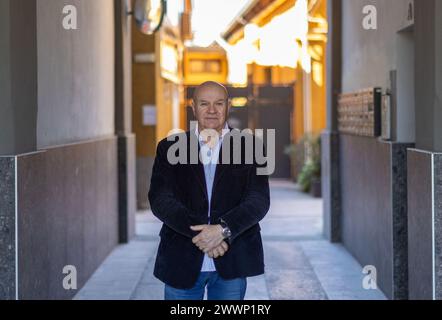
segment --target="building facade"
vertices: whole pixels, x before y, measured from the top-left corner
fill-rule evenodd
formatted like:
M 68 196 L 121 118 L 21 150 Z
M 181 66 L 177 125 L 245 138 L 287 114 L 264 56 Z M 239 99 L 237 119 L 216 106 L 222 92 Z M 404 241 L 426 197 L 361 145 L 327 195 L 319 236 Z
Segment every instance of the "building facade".
M 232 47 L 232 54 L 229 61 L 230 69 L 236 70 L 242 68 L 242 64 L 246 63 L 245 75 L 237 74 L 231 75 L 231 81 L 244 85 L 271 86 L 292 86 L 293 96 L 291 115 L 290 142 L 294 145 L 299 144 L 308 135 L 318 135 L 325 128 L 326 116 L 326 71 L 325 66 L 327 38 L 327 5 L 325 0 L 274 0 L 272 1 L 253 1 L 243 9 L 223 33 L 223 37 Z M 303 154 L 301 158 L 297 156 L 292 159 L 292 177 L 296 179 L 305 161 Z M 238 57 L 244 59 L 238 62 Z
M 133 58 L 132 63 L 133 96 L 132 117 L 134 131 L 137 137 L 136 148 L 137 183 L 137 208 L 141 210 L 150 208 L 147 197 L 151 174 L 157 143 L 166 137 L 171 131 L 186 127 L 186 110 L 183 105 L 184 99 L 184 82 L 183 78 L 184 58 L 184 42 L 191 37 L 191 26 L 190 21 L 192 6 L 190 0 L 168 1 L 167 12 L 160 30 L 152 35 L 143 34 L 137 29 L 136 24 L 132 22 L 132 32 L 133 36 L 132 47 Z

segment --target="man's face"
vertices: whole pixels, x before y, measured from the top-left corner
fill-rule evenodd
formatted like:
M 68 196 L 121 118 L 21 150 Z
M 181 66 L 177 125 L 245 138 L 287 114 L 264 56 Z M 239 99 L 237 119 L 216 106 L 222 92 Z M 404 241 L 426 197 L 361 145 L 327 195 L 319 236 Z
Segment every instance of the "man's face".
M 230 102 L 225 92 L 221 87 L 213 86 L 207 86 L 199 89 L 192 107 L 199 126 L 201 130 L 208 129 L 213 129 L 220 132 L 224 127 L 227 120 L 227 117 L 230 106 Z

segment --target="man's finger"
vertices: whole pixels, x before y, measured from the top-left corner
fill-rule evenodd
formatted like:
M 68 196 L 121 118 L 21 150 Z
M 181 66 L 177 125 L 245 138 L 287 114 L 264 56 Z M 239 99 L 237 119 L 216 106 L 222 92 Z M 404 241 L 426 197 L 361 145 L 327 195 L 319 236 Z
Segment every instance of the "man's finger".
M 202 251 L 205 251 L 203 252 L 207 253 L 211 251 L 214 251 L 216 249 L 216 245 L 215 247 L 210 245 L 211 244 L 205 243 L 200 243 L 199 245 Z
M 193 236 L 192 241 L 195 245 L 196 244 L 200 241 L 201 241 L 201 237 L 202 239 L 201 235 L 198 235 L 194 237 Z
M 207 226 L 208 225 L 199 225 L 195 226 L 191 226 L 190 228 L 194 231 L 200 231 L 204 230 Z
M 207 242 L 202 239 L 198 239 L 193 243 L 197 246 L 207 246 Z
M 228 250 L 228 245 L 224 240 L 221 244 L 222 248 L 226 251 Z

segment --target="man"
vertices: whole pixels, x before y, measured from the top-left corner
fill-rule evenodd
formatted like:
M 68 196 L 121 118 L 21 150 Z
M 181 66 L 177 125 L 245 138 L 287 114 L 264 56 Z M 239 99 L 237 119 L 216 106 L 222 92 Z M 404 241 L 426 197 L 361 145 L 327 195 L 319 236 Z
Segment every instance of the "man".
M 235 155 L 223 156 L 223 147 L 232 136 L 233 130 L 227 126 L 227 118 L 231 104 L 226 88 L 217 82 L 206 82 L 195 89 L 192 107 L 198 124 L 195 129 L 161 141 L 158 146 L 153 169 L 149 198 L 153 214 L 163 222 L 160 234 L 161 239 L 155 263 L 154 275 L 165 283 L 165 300 L 202 300 L 207 286 L 207 299 L 212 300 L 244 300 L 247 282 L 246 277 L 264 274 L 263 250 L 259 223 L 267 213 L 270 206 L 268 176 L 256 174 L 259 166 L 254 158 L 250 163 L 245 162 L 246 139 L 241 140 L 240 149 L 240 163 L 232 161 Z M 176 153 L 170 150 L 178 139 L 186 139 L 186 163 L 171 164 L 170 157 Z M 198 142 L 196 164 L 190 161 L 193 155 L 190 143 L 193 139 Z M 253 151 L 264 146 L 253 136 Z

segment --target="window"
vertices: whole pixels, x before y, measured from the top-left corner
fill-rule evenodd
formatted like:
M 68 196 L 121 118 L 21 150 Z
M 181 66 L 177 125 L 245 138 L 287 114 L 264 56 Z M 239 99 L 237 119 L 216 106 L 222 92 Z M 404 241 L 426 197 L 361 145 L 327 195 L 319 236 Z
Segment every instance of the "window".
M 192 73 L 221 73 L 222 68 L 221 65 L 221 60 L 198 60 L 192 59 L 194 60 L 190 60 L 190 66 L 189 71 Z

